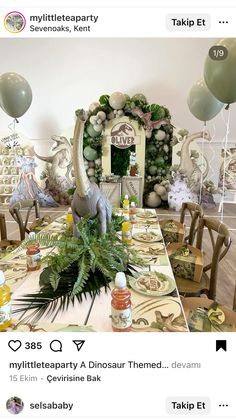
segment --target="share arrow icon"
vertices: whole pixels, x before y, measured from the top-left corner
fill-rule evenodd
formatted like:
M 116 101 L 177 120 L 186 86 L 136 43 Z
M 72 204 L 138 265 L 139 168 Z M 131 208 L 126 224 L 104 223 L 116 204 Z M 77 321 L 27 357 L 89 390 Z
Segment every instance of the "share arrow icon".
M 73 340 L 73 343 L 76 345 L 78 353 L 80 351 L 82 347 L 85 342 L 85 340 Z

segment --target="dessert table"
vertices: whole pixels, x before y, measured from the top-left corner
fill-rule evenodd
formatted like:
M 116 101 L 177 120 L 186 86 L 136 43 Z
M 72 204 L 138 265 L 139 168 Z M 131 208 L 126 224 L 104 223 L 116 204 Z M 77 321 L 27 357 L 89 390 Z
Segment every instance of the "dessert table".
M 131 248 L 135 249 L 146 261 L 146 267 L 134 267 L 135 271 L 134 275 L 136 279 L 130 282 L 131 286 L 132 315 L 133 319 L 132 332 L 146 331 L 153 332 L 185 332 L 189 331 L 171 267 L 162 236 L 155 210 L 138 210 L 137 222 L 133 228 L 132 234 L 133 238 Z M 65 311 L 59 313 L 56 317 L 46 312 L 38 324 L 31 324 L 21 319 L 22 314 L 14 315 L 12 324 L 6 331 L 96 331 L 107 332 L 112 331 L 111 324 L 111 289 L 107 292 L 102 289 L 100 294 L 93 298 L 88 295 L 81 303 L 77 301 Z M 42 271 L 26 272 L 26 250 L 14 250 L 10 255 L 0 260 L 0 269 L 5 272 L 6 282 L 11 288 L 13 305 L 14 310 L 14 301 L 27 294 L 31 294 L 39 290 L 39 276 Z M 62 232 L 65 226 L 65 215 L 60 217 L 43 229 L 40 233 L 51 234 Z M 156 277 L 155 271 L 161 274 L 162 282 L 163 290 L 161 294 L 145 287 L 146 280 L 150 275 L 151 279 Z M 41 247 L 42 257 L 56 250 L 55 248 L 45 248 Z M 151 234 L 150 241 L 145 241 L 146 233 Z M 143 285 L 139 285 L 138 279 L 141 275 L 143 279 Z

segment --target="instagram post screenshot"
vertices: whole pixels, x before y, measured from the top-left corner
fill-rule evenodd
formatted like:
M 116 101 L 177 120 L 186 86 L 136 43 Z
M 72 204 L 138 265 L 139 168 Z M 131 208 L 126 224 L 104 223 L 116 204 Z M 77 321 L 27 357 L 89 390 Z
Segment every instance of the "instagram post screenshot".
M 3 1 L 0 10 L 0 364 L 0 419 L 19 418 L 95 419 L 214 418 L 236 418 L 235 382 L 236 324 L 236 6 L 233 1 L 217 2 L 206 1 L 192 2 L 170 0 L 162 5 L 155 1 L 74 1 Z

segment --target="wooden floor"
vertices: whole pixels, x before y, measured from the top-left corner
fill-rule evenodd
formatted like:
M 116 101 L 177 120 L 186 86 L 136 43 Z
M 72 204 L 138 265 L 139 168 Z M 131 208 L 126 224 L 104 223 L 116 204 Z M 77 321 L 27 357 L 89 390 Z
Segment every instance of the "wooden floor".
M 233 304 L 233 299 L 236 280 L 236 205 L 226 204 L 224 206 L 224 213 L 223 222 L 228 226 L 232 240 L 232 244 L 230 249 L 224 259 L 220 262 L 217 293 L 217 301 L 232 309 Z M 7 224 L 8 238 L 13 239 L 19 239 L 19 230 L 17 225 L 10 215 L 7 208 L 4 206 L 0 206 L 0 212 L 5 214 Z M 40 213 L 41 217 L 47 214 L 53 219 L 57 218 L 67 210 L 67 207 L 61 206 L 57 208 L 41 208 Z M 166 218 L 179 219 L 179 213 L 168 210 L 161 209 L 157 209 L 157 213 L 160 219 Z M 211 217 L 220 218 L 217 209 L 205 210 L 205 215 Z M 211 246 L 207 238 L 204 242 L 204 253 L 209 254 Z M 186 226 L 188 226 L 191 217 L 186 217 Z

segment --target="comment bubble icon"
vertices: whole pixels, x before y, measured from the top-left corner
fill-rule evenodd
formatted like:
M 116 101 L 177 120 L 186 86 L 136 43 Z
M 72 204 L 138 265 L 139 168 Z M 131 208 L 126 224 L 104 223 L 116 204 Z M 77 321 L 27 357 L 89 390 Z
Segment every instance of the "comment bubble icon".
M 54 352 L 62 352 L 62 342 L 59 340 L 54 340 L 50 342 L 50 349 Z

